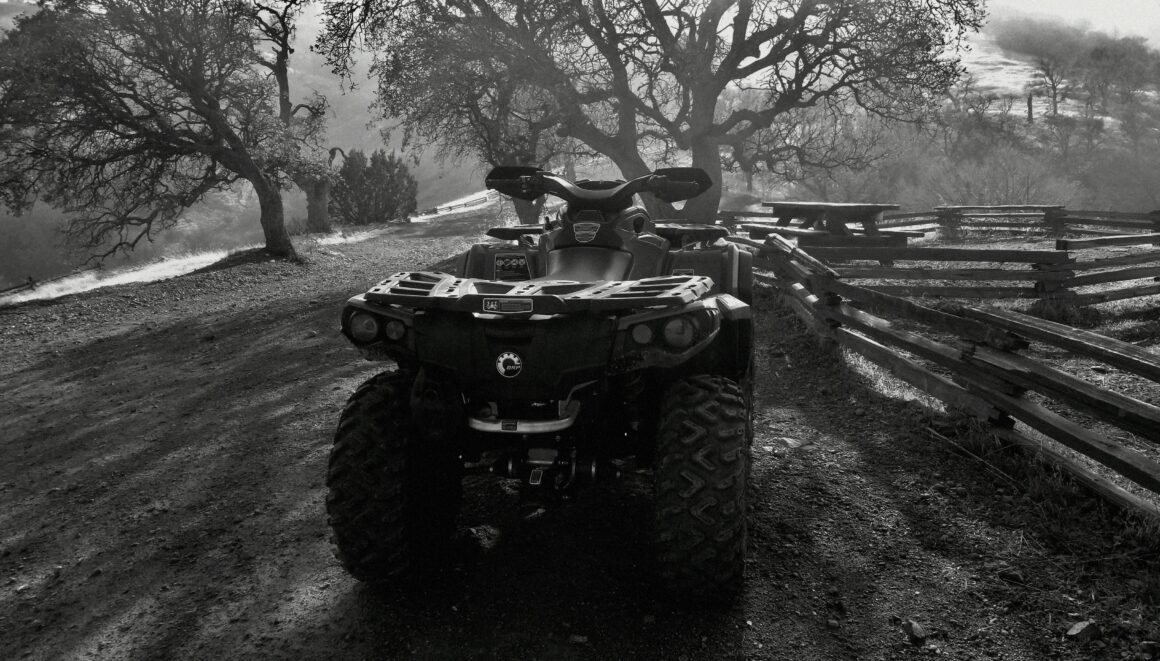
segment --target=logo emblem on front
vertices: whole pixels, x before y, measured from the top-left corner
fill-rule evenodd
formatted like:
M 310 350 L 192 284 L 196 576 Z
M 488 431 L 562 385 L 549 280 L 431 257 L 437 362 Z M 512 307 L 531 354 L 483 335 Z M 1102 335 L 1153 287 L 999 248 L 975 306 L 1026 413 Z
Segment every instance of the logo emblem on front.
M 601 226 L 600 223 L 592 222 L 577 222 L 573 224 L 574 237 L 576 241 L 582 243 L 588 243 L 594 240 Z
M 483 301 L 482 311 L 486 313 L 506 314 L 529 313 L 533 312 L 533 299 L 529 298 L 506 298 L 485 298 Z
M 515 378 L 522 370 L 522 360 L 520 356 L 513 352 L 504 352 L 499 355 L 496 360 L 496 368 L 499 374 L 507 378 Z

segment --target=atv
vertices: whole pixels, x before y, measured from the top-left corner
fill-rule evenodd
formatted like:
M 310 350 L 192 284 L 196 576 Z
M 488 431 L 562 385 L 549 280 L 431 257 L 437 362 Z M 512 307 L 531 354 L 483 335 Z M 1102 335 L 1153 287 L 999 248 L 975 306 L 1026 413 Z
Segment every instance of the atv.
M 633 197 L 646 192 L 667 203 L 693 198 L 712 184 L 704 170 L 668 167 L 629 181 L 571 181 L 532 167 L 497 167 L 486 176 L 486 187 L 525 201 L 552 194 L 566 204 L 554 223 L 490 229 L 497 242 L 473 246 L 461 256 L 459 273 L 399 272 L 349 300 L 341 315 L 341 331 L 369 360 L 394 361 L 396 369 L 376 375 L 357 389 L 342 413 L 329 462 L 327 512 L 339 561 L 355 578 L 381 584 L 415 577 L 452 539 L 465 470 L 478 469 L 520 482 L 522 494 L 543 501 L 558 500 L 584 484 L 615 480 L 625 466 L 653 468 L 656 559 L 662 585 L 679 595 L 714 600 L 735 596 L 744 577 L 746 541 L 746 493 L 750 459 L 753 358 L 751 254 L 726 241 L 723 226 L 655 223 Z

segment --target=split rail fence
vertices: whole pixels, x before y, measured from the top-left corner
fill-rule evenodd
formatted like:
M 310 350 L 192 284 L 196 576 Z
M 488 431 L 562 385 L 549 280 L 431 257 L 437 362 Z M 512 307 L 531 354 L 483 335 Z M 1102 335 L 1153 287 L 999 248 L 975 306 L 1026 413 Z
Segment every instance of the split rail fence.
M 1109 428 L 1126 431 L 1149 444 L 1160 444 L 1160 407 L 1088 382 L 1022 353 L 1035 342 L 1066 350 L 1086 359 L 1160 385 L 1160 356 L 1126 342 L 1015 312 L 986 306 L 955 305 L 927 306 L 904 296 L 931 295 L 929 287 L 855 285 L 851 280 L 883 278 L 886 270 L 909 277 L 949 280 L 950 269 L 899 269 L 892 266 L 849 267 L 847 260 L 996 261 L 1032 265 L 1029 271 L 1005 271 L 1043 283 L 1075 282 L 1086 271 L 1064 251 L 997 251 L 938 248 L 868 248 L 800 246 L 775 233 L 762 241 L 735 236 L 730 239 L 754 250 L 759 281 L 773 286 L 778 297 L 822 342 L 851 349 L 912 386 L 990 425 L 994 435 L 1029 449 L 1072 474 L 1076 480 L 1122 507 L 1136 509 L 1160 521 L 1160 508 L 1149 498 L 1141 497 L 1093 471 L 1083 462 L 1015 426 L 1016 421 L 1116 472 L 1156 495 L 1160 495 L 1160 461 L 1109 437 Z M 983 297 L 1008 294 L 988 288 L 943 288 L 941 295 Z M 1001 273 L 961 269 L 963 279 L 999 279 Z M 1126 266 L 1125 258 L 1111 258 L 1100 265 Z M 1087 428 L 1059 412 L 1090 421 Z
M 839 262 L 867 260 L 877 264 L 837 266 L 838 276 L 849 280 L 864 281 L 876 291 L 900 296 L 967 299 L 1042 299 L 1074 307 L 1160 294 L 1160 213 L 1136 214 L 1118 212 L 1070 211 L 1060 206 L 940 207 L 928 212 L 884 214 L 868 228 L 851 226 L 849 235 L 767 222 L 770 212 L 724 211 L 719 215 L 724 224 L 747 232 L 752 239 L 776 236 L 791 238 L 817 258 Z M 1054 249 L 1022 250 L 914 247 L 908 242 L 933 231 L 958 232 L 967 229 L 995 230 L 996 226 L 1024 231 L 1043 231 L 1054 237 Z M 1107 247 L 1119 247 L 1128 253 L 1106 257 Z M 1066 238 L 1070 234 L 1083 234 L 1091 238 Z M 904 268 L 895 264 L 903 261 L 912 263 Z

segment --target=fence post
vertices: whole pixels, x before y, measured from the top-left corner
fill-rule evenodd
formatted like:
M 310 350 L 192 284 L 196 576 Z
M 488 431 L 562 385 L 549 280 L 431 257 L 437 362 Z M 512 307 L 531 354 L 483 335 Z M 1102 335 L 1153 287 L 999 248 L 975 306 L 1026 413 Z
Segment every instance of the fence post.
M 960 238 L 963 221 L 962 209 L 944 207 L 940 208 L 936 207 L 935 211 L 937 216 L 943 238 L 952 240 Z
M 1063 238 L 1067 231 L 1067 225 L 1065 220 L 1066 212 L 1066 208 L 1046 208 L 1044 211 L 1044 221 L 1050 230 L 1052 238 Z
M 1076 295 L 1069 287 L 1070 278 L 1063 280 L 1052 278 L 1036 280 L 1034 287 L 1036 293 L 1041 300 L 1066 300 Z M 1038 272 L 1057 273 L 1063 271 L 1070 270 L 1070 264 L 1033 264 L 1032 268 Z

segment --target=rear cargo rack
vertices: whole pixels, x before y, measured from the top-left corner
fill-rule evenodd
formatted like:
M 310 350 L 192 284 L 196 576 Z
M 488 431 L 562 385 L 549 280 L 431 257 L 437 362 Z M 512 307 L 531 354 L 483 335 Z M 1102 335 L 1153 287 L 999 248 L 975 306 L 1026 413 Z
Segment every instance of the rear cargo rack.
M 371 288 L 363 297 L 369 302 L 386 305 L 400 305 L 409 307 L 495 314 L 559 314 L 583 312 L 602 312 L 647 307 L 684 305 L 702 298 L 712 289 L 713 281 L 708 277 L 689 275 L 666 276 L 626 281 L 602 281 L 591 283 L 581 283 L 566 281 L 540 281 L 506 282 L 461 278 L 447 274 L 426 272 L 401 272 L 393 275 Z

